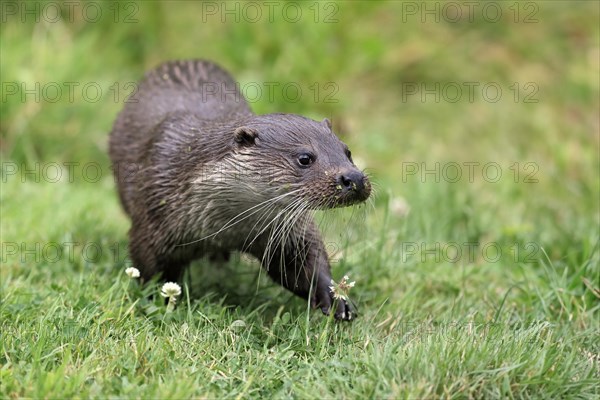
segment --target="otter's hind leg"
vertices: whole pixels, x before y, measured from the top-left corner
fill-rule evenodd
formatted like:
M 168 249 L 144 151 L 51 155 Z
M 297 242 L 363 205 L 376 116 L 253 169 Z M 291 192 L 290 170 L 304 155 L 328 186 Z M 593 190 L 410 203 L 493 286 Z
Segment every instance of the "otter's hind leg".
M 129 251 L 133 266 L 140 270 L 142 281 L 147 282 L 156 275 L 161 274 L 161 281 L 170 282 L 178 282 L 181 278 L 183 270 L 188 263 L 187 262 L 168 255 L 161 255 L 153 244 L 153 241 L 148 237 L 144 233 L 153 231 L 133 222 L 129 235 L 130 236 Z

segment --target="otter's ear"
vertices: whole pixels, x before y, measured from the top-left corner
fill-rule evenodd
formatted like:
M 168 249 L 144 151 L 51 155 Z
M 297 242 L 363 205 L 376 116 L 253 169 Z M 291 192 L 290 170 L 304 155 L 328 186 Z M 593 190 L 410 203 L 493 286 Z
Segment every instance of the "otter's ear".
M 243 126 L 235 129 L 234 134 L 234 140 L 241 145 L 249 146 L 254 145 L 258 137 L 258 133 L 255 129 Z
M 332 130 L 332 126 L 331 122 L 328 118 L 324 118 L 321 124 L 330 130 Z

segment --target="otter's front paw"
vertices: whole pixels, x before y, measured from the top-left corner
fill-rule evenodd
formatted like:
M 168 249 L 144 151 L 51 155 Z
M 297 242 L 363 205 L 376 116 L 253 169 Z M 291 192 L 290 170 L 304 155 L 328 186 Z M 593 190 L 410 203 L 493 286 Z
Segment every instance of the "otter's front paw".
M 313 308 L 319 307 L 325 315 L 329 315 L 334 304 L 337 304 L 336 310 L 334 315 L 335 319 L 347 321 L 354 320 L 355 314 L 347 300 L 343 299 L 335 299 L 329 286 L 323 285 L 323 287 L 318 287 L 311 301 Z

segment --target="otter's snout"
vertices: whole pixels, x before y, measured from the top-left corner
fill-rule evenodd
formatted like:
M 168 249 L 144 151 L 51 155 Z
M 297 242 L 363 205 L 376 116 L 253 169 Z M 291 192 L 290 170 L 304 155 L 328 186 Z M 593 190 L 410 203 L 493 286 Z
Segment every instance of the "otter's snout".
M 338 187 L 341 187 L 342 195 L 352 202 L 364 201 L 369 197 L 371 190 L 369 179 L 360 171 L 356 170 L 348 170 L 339 174 L 337 179 Z

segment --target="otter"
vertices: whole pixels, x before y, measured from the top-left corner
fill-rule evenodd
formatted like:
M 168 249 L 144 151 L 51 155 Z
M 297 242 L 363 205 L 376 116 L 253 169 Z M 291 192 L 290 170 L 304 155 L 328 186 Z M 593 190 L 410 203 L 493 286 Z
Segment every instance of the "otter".
M 132 222 L 129 234 L 129 253 L 134 266 L 139 269 L 144 281 L 160 273 L 163 280 L 176 281 L 189 263 L 199 257 L 226 255 L 235 251 L 247 253 L 257 258 L 273 280 L 320 309 L 327 315 L 333 310 L 336 319 L 352 320 L 356 313 L 346 300 L 336 301 L 330 288 L 332 277 L 325 247 L 310 211 L 353 205 L 365 201 L 370 195 L 371 187 L 368 177 L 354 165 L 349 148 L 333 133 L 331 123 L 325 118 L 321 123 L 299 115 L 281 113 L 258 115 L 253 113 L 232 76 L 217 64 L 202 59 L 165 62 L 146 74 L 119 114 L 110 133 L 109 152 L 122 205 Z

